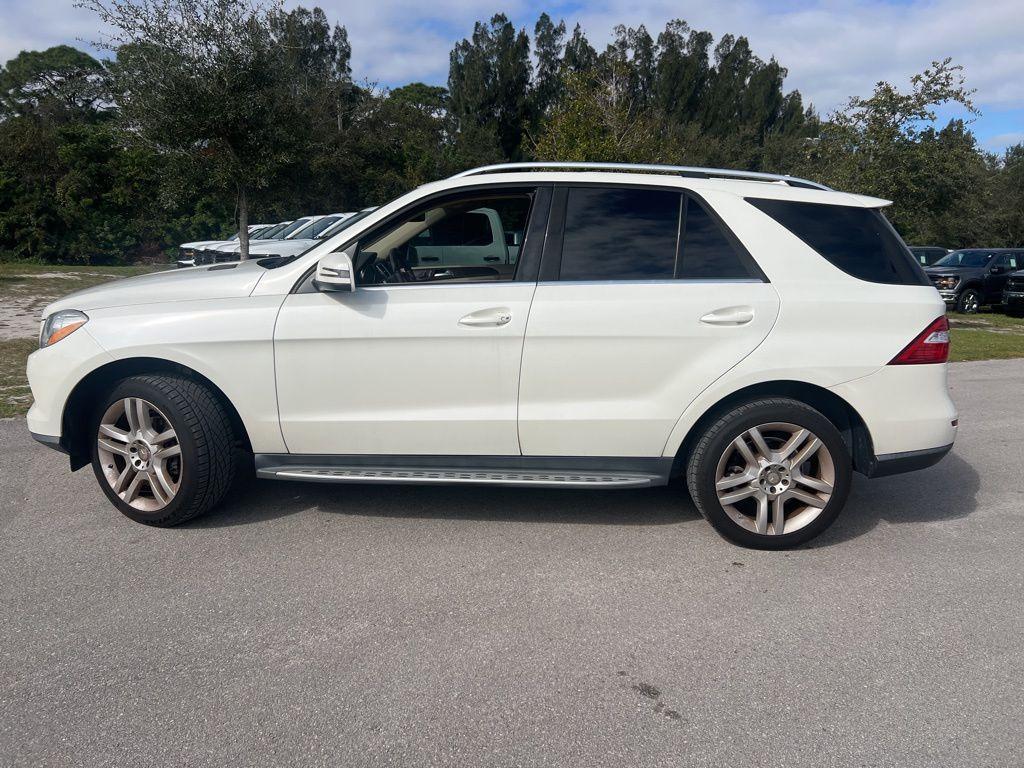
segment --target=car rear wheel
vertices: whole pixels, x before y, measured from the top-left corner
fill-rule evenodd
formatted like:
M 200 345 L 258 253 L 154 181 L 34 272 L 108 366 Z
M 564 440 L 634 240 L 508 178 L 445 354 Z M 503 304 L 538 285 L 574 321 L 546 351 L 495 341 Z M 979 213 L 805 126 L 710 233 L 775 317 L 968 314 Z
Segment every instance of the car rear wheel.
M 687 469 L 687 484 L 698 510 L 725 538 L 744 546 L 765 549 L 783 549 L 809 541 L 830 526 L 845 505 L 851 483 L 852 467 L 848 450 L 835 426 L 817 410 L 792 399 L 772 398 L 741 405 L 721 416 L 703 433 L 690 456 Z
M 968 314 L 973 314 L 979 311 L 981 303 L 981 296 L 980 292 L 974 289 L 967 289 L 960 294 L 957 300 L 956 308 L 958 312 Z
M 219 402 L 206 387 L 190 379 L 167 376 L 135 376 L 121 381 L 101 404 L 93 418 L 92 465 L 101 487 L 116 508 L 132 520 L 154 526 L 173 526 L 203 514 L 219 502 L 231 486 L 236 470 L 234 439 L 231 423 Z

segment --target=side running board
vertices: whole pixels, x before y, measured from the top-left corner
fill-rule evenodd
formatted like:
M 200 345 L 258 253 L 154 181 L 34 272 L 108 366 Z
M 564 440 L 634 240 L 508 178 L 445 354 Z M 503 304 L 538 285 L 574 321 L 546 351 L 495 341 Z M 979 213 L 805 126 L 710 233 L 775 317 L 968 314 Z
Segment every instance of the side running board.
M 541 470 L 518 470 L 443 468 L 396 468 L 349 466 L 309 466 L 288 465 L 259 467 L 256 474 L 262 478 L 339 483 L 422 484 L 477 484 L 511 486 L 581 488 L 635 488 L 663 485 L 666 479 L 658 474 L 634 472 L 608 472 Z

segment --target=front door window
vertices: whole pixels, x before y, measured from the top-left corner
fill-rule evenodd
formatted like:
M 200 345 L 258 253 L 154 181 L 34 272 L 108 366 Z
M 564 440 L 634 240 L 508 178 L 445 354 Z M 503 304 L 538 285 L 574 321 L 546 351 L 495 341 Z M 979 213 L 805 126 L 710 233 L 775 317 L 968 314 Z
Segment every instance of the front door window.
M 417 210 L 367 237 L 360 245 L 356 257 L 357 283 L 361 285 L 510 281 L 514 279 L 520 250 L 530 210 L 532 194 L 524 192 L 485 196 L 466 196 L 439 202 Z

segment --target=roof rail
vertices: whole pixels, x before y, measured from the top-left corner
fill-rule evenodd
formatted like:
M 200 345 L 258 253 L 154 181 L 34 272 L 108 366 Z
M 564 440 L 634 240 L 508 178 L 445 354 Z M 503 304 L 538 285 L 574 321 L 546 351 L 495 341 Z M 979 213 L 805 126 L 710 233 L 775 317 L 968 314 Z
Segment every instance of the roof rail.
M 783 182 L 790 186 L 830 191 L 829 187 L 810 180 L 785 175 L 738 170 L 655 164 L 639 164 L 608 162 L 514 162 L 477 167 L 454 175 L 453 179 L 495 172 L 549 169 L 625 171 L 673 174 L 693 178 L 725 178 L 743 180 L 771 182 Z

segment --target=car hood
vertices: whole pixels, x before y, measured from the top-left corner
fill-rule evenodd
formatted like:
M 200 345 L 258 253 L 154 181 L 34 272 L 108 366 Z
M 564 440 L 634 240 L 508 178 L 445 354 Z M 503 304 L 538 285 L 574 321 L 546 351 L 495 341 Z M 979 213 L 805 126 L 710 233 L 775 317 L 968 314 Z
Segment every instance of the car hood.
M 228 241 L 221 239 L 216 240 L 198 241 L 180 244 L 179 249 L 198 249 L 207 248 L 224 244 L 233 241 Z
M 951 275 L 962 275 L 966 273 L 975 272 L 979 270 L 979 268 L 971 267 L 937 267 L 931 266 L 924 268 L 926 274 L 934 276 Z
M 57 310 L 70 309 L 85 311 L 122 306 L 205 299 L 237 298 L 250 295 L 266 270 L 253 261 L 172 270 L 113 281 L 73 293 L 50 304 L 44 309 L 43 318 Z
M 320 241 L 313 239 L 285 239 L 287 240 L 266 241 L 257 245 L 255 244 L 250 247 L 250 253 L 258 255 L 274 254 L 277 255 L 294 255 L 305 251 Z

